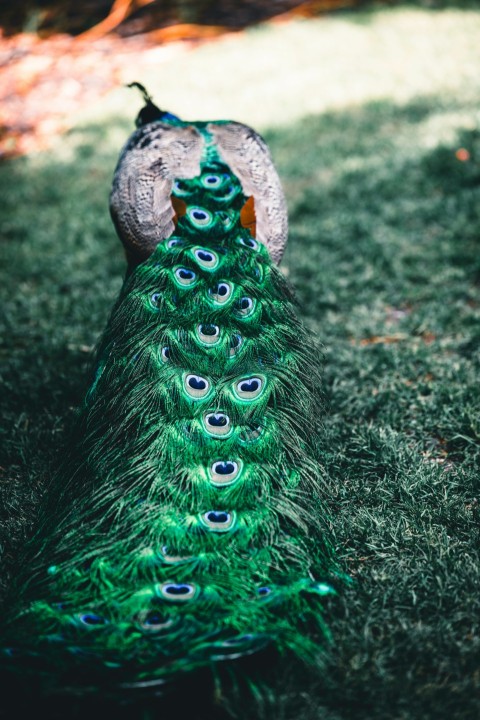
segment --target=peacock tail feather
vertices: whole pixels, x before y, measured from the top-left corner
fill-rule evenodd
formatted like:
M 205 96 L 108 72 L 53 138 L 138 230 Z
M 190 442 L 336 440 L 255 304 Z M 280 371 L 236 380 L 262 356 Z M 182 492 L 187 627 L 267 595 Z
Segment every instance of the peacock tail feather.
M 266 145 L 252 129 L 232 122 L 188 123 L 158 110 L 158 116 L 141 125 L 126 144 L 115 173 L 111 203 L 113 220 L 128 252 L 129 271 L 97 351 L 95 377 L 81 409 L 69 453 L 52 482 L 35 535 L 28 544 L 11 597 L 9 615 L 2 639 L 3 666 L 22 674 L 32 672 L 49 692 L 81 687 L 92 689 L 160 685 L 198 668 L 209 668 L 274 646 L 280 654 L 290 653 L 313 661 L 328 633 L 322 615 L 325 597 L 333 594 L 338 571 L 329 539 L 320 490 L 319 427 L 322 406 L 318 348 L 296 315 L 292 291 L 277 266 L 286 243 L 287 223 L 284 197 Z

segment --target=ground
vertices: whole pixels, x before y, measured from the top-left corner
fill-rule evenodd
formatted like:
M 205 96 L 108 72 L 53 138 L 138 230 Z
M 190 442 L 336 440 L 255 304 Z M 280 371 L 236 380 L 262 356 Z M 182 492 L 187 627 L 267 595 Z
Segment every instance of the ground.
M 480 401 L 480 133 L 479 120 L 480 10 L 426 10 L 400 5 L 392 9 L 379 9 L 258 28 L 183 52 L 162 55 L 157 64 L 135 64 L 118 80 L 143 82 L 161 105 L 186 117 L 233 117 L 256 126 L 268 141 L 286 191 L 290 213 L 290 244 L 283 266 L 296 290 L 302 316 L 323 343 L 326 413 L 318 419 L 324 426 L 325 501 L 341 561 L 354 582 L 332 605 L 328 616 L 334 642 L 318 680 L 305 686 L 279 685 L 269 717 L 288 720 L 470 719 L 478 716 L 480 639 L 478 634 Z M 3 576 L 5 584 L 74 410 L 82 400 L 90 351 L 104 325 L 120 286 L 125 263 L 108 214 L 109 187 L 118 152 L 129 132 L 141 100 L 121 86 L 100 102 L 87 104 L 69 133 L 55 140 L 49 150 L 8 161 L 0 167 L 2 240 L 1 245 L 1 469 Z M 239 710 L 251 720 L 252 709 Z

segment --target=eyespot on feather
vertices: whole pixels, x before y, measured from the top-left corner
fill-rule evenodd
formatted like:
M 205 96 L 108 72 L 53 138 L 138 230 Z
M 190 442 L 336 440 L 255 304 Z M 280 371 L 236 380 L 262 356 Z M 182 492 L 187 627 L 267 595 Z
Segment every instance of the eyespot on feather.
M 225 413 L 219 412 L 211 412 L 205 414 L 203 420 L 204 426 L 208 434 L 219 437 L 226 437 L 232 432 L 232 428 L 229 417 Z
M 91 627 L 96 627 L 101 626 L 107 624 L 108 621 L 103 617 L 94 613 L 84 613 L 79 615 L 78 614 L 78 618 L 82 624 Z
M 240 188 L 235 186 L 233 183 L 226 188 L 225 192 L 216 198 L 216 199 L 226 203 L 231 200 L 240 192 Z
M 158 632 L 170 628 L 173 624 L 173 619 L 166 617 L 155 611 L 147 611 L 139 614 L 137 621 L 142 629 L 151 632 Z
M 207 270 L 211 270 L 215 269 L 218 265 L 219 261 L 217 254 L 215 252 L 199 247 L 195 247 L 192 252 L 196 261 L 203 269 Z
M 214 303 L 218 305 L 224 305 L 230 298 L 233 290 L 232 285 L 228 282 L 224 281 L 220 281 L 215 287 L 209 290 L 209 296 Z
M 194 206 L 187 209 L 187 215 L 191 223 L 197 228 L 201 229 L 205 229 L 209 227 L 213 224 L 213 216 L 211 212 L 203 208 Z
M 217 461 L 213 463 L 209 469 L 210 481 L 215 486 L 220 487 L 227 486 L 237 481 L 241 474 L 243 468 L 243 464 L 241 461 L 225 460 L 223 461 Z
M 239 236 L 237 239 L 239 243 L 240 244 L 251 249 L 256 251 L 259 249 L 259 245 L 257 241 L 252 237 L 247 237 Z
M 253 269 L 253 275 L 255 279 L 259 282 L 263 279 L 263 269 L 261 265 L 257 262 L 256 262 Z
M 158 292 L 154 292 L 150 297 L 150 302 L 152 306 L 156 309 L 158 309 L 161 303 L 161 294 Z
M 212 324 L 199 324 L 197 327 L 197 333 L 200 340 L 203 344 L 208 345 L 214 345 L 218 343 L 220 339 L 220 329 L 218 325 Z
M 245 401 L 251 401 L 257 399 L 262 393 L 266 384 L 265 378 L 258 376 L 249 377 L 243 378 L 234 383 L 233 388 L 233 392 L 238 399 Z
M 195 272 L 188 268 L 180 267 L 174 268 L 174 275 L 177 285 L 185 288 L 187 287 L 191 287 L 196 284 L 197 280 L 197 276 Z
M 209 510 L 201 515 L 201 521 L 205 527 L 214 532 L 226 532 L 232 529 L 235 523 L 236 518 L 235 513 L 221 510 Z
M 200 375 L 188 374 L 184 376 L 184 389 L 191 399 L 203 399 L 210 393 L 211 387 L 210 381 Z
M 167 249 L 171 249 L 175 247 L 180 247 L 184 245 L 184 241 L 180 238 L 176 237 L 169 237 L 171 238 L 167 238 L 166 243 Z
M 271 588 L 267 586 L 263 586 L 257 589 L 257 593 L 259 597 L 265 597 L 271 594 Z
M 206 175 L 202 175 L 200 179 L 201 184 L 206 188 L 211 189 L 215 189 L 220 187 L 225 181 L 223 175 L 216 174 L 210 173 Z
M 190 194 L 191 190 L 187 182 L 183 180 L 175 180 L 173 184 L 173 191 L 175 195 L 180 196 L 185 196 Z
M 235 314 L 242 318 L 246 318 L 250 316 L 254 313 L 256 302 L 255 300 L 247 296 L 244 296 L 238 300 L 235 305 Z
M 160 597 L 171 602 L 185 602 L 194 599 L 198 593 L 198 589 L 197 586 L 191 583 L 184 583 L 164 582 L 164 583 L 156 585 L 156 594 Z
M 237 333 L 231 337 L 230 342 L 229 353 L 230 357 L 234 357 L 239 351 L 243 343 L 243 339 L 241 335 Z

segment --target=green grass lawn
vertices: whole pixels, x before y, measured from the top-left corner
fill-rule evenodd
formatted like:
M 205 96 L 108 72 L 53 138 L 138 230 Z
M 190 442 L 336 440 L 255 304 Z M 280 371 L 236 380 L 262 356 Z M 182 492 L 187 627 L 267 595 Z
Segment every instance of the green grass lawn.
M 268 716 L 280 720 L 475 718 L 480 711 L 479 564 L 480 366 L 480 11 L 398 9 L 345 13 L 325 19 L 261 28 L 199 48 L 151 69 L 151 77 L 130 77 L 149 84 L 157 102 L 188 116 L 231 116 L 256 125 L 269 143 L 285 187 L 291 218 L 290 245 L 284 263 L 297 294 L 304 319 L 324 344 L 327 411 L 324 422 L 325 499 L 341 560 L 355 581 L 332 606 L 329 620 L 335 642 L 319 679 L 302 686 L 281 682 Z M 1 280 L 1 469 L 3 580 L 5 586 L 74 409 L 84 394 L 90 349 L 100 334 L 121 284 L 125 263 L 108 214 L 107 200 L 113 168 L 140 101 L 121 88 L 94 108 L 86 108 L 80 123 L 48 152 L 12 161 L 0 167 L 2 205 Z M 468 151 L 468 161 L 455 156 L 460 147 Z M 241 716 L 253 720 L 252 708 Z

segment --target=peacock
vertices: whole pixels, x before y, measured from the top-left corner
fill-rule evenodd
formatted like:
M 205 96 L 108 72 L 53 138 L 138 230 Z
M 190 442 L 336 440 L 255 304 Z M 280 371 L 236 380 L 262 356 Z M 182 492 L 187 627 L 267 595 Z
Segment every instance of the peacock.
M 267 652 L 313 664 L 329 636 L 323 608 L 342 580 L 322 502 L 321 423 L 323 404 L 318 345 L 298 317 L 293 293 L 279 266 L 288 236 L 285 198 L 267 146 L 255 130 L 233 121 L 188 122 L 158 108 L 138 83 L 146 101 L 115 169 L 110 205 L 113 222 L 126 251 L 128 266 L 123 286 L 96 351 L 92 381 L 78 415 L 69 445 L 49 487 L 35 530 L 22 555 L 9 599 L 0 645 L 2 672 L 37 686 L 44 695 L 87 693 L 121 696 L 138 690 L 161 693 L 199 671 L 217 677 L 222 667 L 236 668 L 239 660 Z

